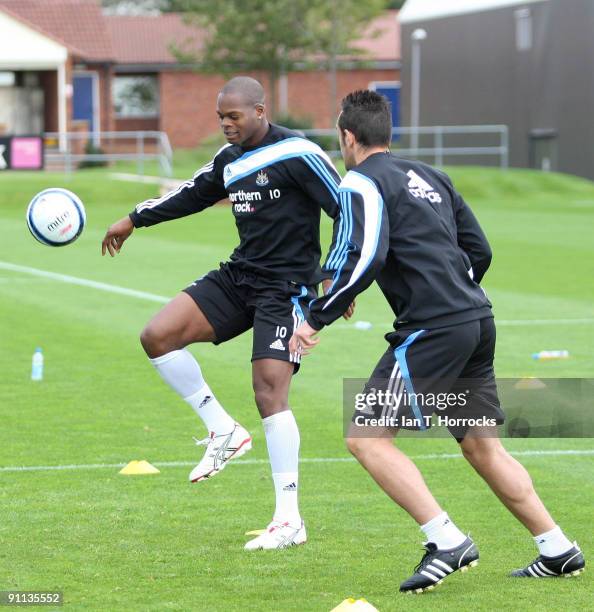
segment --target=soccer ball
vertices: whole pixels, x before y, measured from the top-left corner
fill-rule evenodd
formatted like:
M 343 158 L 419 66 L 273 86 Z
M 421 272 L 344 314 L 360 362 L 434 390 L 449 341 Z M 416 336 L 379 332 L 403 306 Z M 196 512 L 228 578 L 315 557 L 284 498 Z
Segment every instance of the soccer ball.
M 26 216 L 28 227 L 32 235 L 40 242 L 48 246 L 59 247 L 67 245 L 75 241 L 82 233 L 86 220 L 85 209 L 80 199 L 73 193 L 63 188 L 51 188 L 38 193 L 31 201 L 28 207 Z

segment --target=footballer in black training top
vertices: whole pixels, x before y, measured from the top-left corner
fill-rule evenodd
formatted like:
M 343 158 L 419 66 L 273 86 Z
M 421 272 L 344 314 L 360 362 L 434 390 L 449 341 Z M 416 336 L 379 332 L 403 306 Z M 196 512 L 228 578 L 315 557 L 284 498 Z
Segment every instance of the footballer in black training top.
M 420 593 L 432 589 L 455 570 L 465 571 L 478 563 L 478 550 L 471 538 L 462 532 L 435 500 L 414 463 L 392 443 L 399 429 L 427 430 L 434 414 L 449 427 L 467 459 L 506 506 L 532 534 L 541 555 L 532 563 L 512 573 L 516 577 L 576 576 L 584 569 L 584 558 L 577 544 L 571 542 L 554 522 L 535 491 L 527 471 L 502 447 L 496 425 L 503 422 L 494 375 L 495 326 L 490 303 L 480 284 L 491 262 L 491 249 L 476 217 L 444 173 L 419 162 L 401 159 L 389 152 L 392 128 L 388 101 L 373 91 L 357 91 L 344 98 L 337 128 L 347 173 L 338 188 L 341 207 L 339 238 L 327 262 L 337 267 L 333 284 L 324 296 L 313 300 L 308 317 L 290 340 L 291 349 L 305 353 L 319 342 L 314 334 L 337 319 L 351 301 L 375 279 L 396 316 L 394 330 L 385 335 L 389 345 L 376 366 L 355 409 L 346 444 L 383 490 L 412 516 L 426 536 L 426 552 L 411 577 L 400 585 L 401 592 Z
M 282 548 L 306 542 L 306 532 L 297 504 L 299 432 L 287 399 L 291 376 L 299 368 L 300 355 L 289 352 L 288 342 L 294 330 L 307 316 L 309 303 L 317 294 L 317 284 L 333 275 L 336 268 L 328 264 L 321 269 L 319 231 L 321 210 L 334 219 L 338 218 L 338 186 L 340 178 L 328 156 L 318 145 L 283 127 L 267 123 L 263 89 L 255 79 L 237 76 L 226 84 L 217 98 L 217 111 L 227 144 L 189 180 L 167 195 L 140 203 L 128 216 L 112 226 L 103 241 L 103 252 L 117 253 L 134 228 L 145 227 L 200 212 L 228 197 L 240 240 L 229 261 L 193 282 L 150 321 L 140 337 L 145 351 L 164 380 L 191 405 L 205 425 L 210 435 L 197 443 L 207 446 L 203 458 L 190 474 L 191 482 L 201 482 L 218 474 L 233 459 L 251 449 L 251 435 L 225 411 L 204 379 L 199 364 L 186 347 L 194 342 L 225 342 L 253 328 L 252 371 L 255 400 L 263 420 L 275 487 L 276 509 L 267 531 L 247 544 L 245 549 Z M 196 243 L 200 243 L 200 225 L 196 228 Z M 338 240 L 335 222 L 334 241 Z

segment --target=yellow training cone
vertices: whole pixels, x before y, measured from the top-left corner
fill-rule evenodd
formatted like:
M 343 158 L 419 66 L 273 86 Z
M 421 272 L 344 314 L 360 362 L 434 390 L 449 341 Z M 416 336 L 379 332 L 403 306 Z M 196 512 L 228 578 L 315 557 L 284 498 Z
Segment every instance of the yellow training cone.
M 331 612 L 379 612 L 373 605 L 363 598 L 356 600 L 353 598 L 348 598 L 341 602 L 338 606 L 334 608 Z
M 250 536 L 257 536 L 261 535 L 266 532 L 266 529 L 260 529 L 258 530 L 253 530 L 245 532 L 245 535 Z
M 158 469 L 145 460 L 137 461 L 139 460 L 133 460 L 126 465 L 119 473 L 123 475 L 140 475 L 159 474 L 160 472 Z

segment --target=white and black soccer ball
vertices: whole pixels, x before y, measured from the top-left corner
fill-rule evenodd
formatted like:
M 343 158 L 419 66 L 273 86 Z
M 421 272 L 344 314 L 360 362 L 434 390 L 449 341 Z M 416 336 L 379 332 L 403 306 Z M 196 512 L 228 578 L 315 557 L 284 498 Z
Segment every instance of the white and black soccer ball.
M 75 241 L 83 231 L 86 220 L 86 215 L 84 207 L 78 196 L 68 190 L 61 188 L 49 188 L 37 194 L 31 201 L 28 207 L 26 216 L 28 227 L 32 235 L 40 242 L 48 246 L 59 247 L 67 245 Z

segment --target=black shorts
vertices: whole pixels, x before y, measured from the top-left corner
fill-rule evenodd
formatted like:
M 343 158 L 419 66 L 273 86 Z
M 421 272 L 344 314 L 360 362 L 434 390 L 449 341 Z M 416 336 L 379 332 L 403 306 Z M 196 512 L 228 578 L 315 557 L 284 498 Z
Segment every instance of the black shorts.
M 317 287 L 300 285 L 288 281 L 272 279 L 246 272 L 226 263 L 221 263 L 220 268 L 212 271 L 197 280 L 184 290 L 196 302 L 215 331 L 216 340 L 214 344 L 225 342 L 253 328 L 252 361 L 265 358 L 269 358 L 295 363 L 295 373 L 299 369 L 300 355 L 288 353 L 288 344 L 293 332 L 307 315 L 309 302 L 317 296 Z
M 380 359 L 364 389 L 366 405 L 354 411 L 353 420 L 354 425 L 420 430 L 429 429 L 432 419 L 444 424 L 459 441 L 465 437 L 469 426 L 503 424 L 505 417 L 499 402 L 493 365 L 495 348 L 496 332 L 493 318 L 486 318 L 452 326 L 425 330 L 400 330 L 385 335 L 391 346 Z

